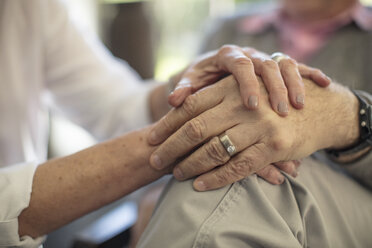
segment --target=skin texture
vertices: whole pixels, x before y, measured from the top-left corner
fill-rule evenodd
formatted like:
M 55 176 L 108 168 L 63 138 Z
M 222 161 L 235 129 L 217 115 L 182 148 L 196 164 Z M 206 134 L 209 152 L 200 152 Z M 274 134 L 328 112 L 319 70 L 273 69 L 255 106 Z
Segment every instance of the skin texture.
M 168 103 L 174 107 L 180 106 L 188 96 L 204 87 L 214 83 L 220 79 L 231 73 L 239 84 L 241 99 L 248 110 L 254 110 L 258 109 L 260 95 L 259 90 L 259 82 L 256 77 L 256 74 L 261 76 L 269 96 L 272 109 L 278 114 L 282 116 L 287 116 L 289 112 L 288 97 L 293 107 L 297 109 L 302 109 L 305 104 L 305 91 L 301 76 L 311 79 L 320 86 L 324 87 L 328 86 L 331 81 L 328 77 L 319 70 L 307 66 L 302 64 L 298 64 L 293 59 L 289 58 L 282 59 L 278 63 L 270 59 L 268 55 L 251 48 L 243 48 L 233 45 L 224 45 L 219 49 L 202 55 L 198 58 L 188 67 L 178 74 L 171 78 L 170 83 L 175 89 L 168 97 Z M 275 163 L 257 172 L 258 175 L 273 184 L 280 184 L 284 181 L 284 177 L 280 173 L 279 169 L 284 171 L 291 175 L 296 176 L 297 174 L 296 170 L 300 163 L 297 161 L 285 161 L 287 162 Z M 169 86 L 162 85 L 151 92 L 150 97 L 150 107 L 153 120 L 158 120 L 169 111 L 169 107 L 164 100 L 168 91 Z
M 129 193 L 159 178 L 170 171 L 169 168 L 162 171 L 157 171 L 148 166 L 148 158 L 155 147 L 149 146 L 146 140 L 149 127 L 120 137 L 110 141 L 102 143 L 67 157 L 60 158 L 48 161 L 37 168 L 33 181 L 31 199 L 29 207 L 23 210 L 19 217 L 19 236 L 27 235 L 37 237 L 48 233 L 96 209 L 116 200 Z
M 171 78 L 171 84 L 176 85 L 174 91 L 168 96 L 169 104 L 175 107 L 180 106 L 190 94 L 194 93 L 202 88 L 211 84 L 231 73 L 239 84 L 241 99 L 248 110 L 255 110 L 259 108 L 259 100 L 261 96 L 259 85 L 256 75 L 260 75 L 268 93 L 272 109 L 280 116 L 287 116 L 289 112 L 288 98 L 292 106 L 297 109 L 302 109 L 305 104 L 305 90 L 301 76 L 312 80 L 320 86 L 325 87 L 329 85 L 331 81 L 328 77 L 319 70 L 300 64 L 290 58 L 281 59 L 278 63 L 272 60 L 268 55 L 248 47 L 243 48 L 233 45 L 224 45 L 219 49 L 200 56 L 195 62 L 178 74 Z M 282 170 L 293 176 L 297 175 L 297 169 L 299 165 L 299 161 L 285 161 L 287 162 L 275 163 L 258 171 L 257 174 L 272 184 L 280 184 L 285 180 L 279 170 Z
M 227 75 L 232 74 L 239 84 L 242 99 L 246 107 L 250 110 L 254 110 L 258 108 L 260 95 L 259 90 L 259 82 L 255 75 L 261 76 L 269 94 L 271 106 L 273 110 L 282 116 L 288 115 L 288 97 L 293 107 L 301 110 L 305 104 L 305 91 L 301 76 L 312 80 L 320 86 L 325 87 L 329 85 L 331 81 L 326 75 L 319 70 L 307 66 L 302 64 L 298 65 L 296 61 L 290 58 L 284 58 L 278 63 L 270 59 L 269 55 L 258 51 L 252 48 L 243 48 L 233 45 L 224 45 L 218 50 L 207 53 L 202 55 L 198 58 L 189 66 L 178 74 L 172 77 L 169 84 L 175 90 L 167 97 L 169 85 L 162 85 L 154 89 L 150 95 L 150 108 L 153 120 L 158 120 L 170 110 L 169 106 L 164 99 L 168 98 L 168 102 L 171 106 L 176 107 L 180 106 L 184 101 L 186 97 L 202 88 L 218 81 Z
M 200 89 L 215 82 L 232 73 L 239 84 L 241 97 L 245 106 L 250 110 L 258 109 L 260 96 L 259 82 L 256 78 L 256 75 L 261 76 L 270 97 L 270 102 L 273 110 L 282 116 L 288 115 L 288 96 L 292 106 L 298 109 L 304 108 L 305 100 L 305 92 L 301 76 L 312 79 L 314 82 L 323 87 L 328 86 L 331 80 L 319 70 L 303 65 L 298 65 L 293 59 L 289 58 L 282 59 L 279 63 L 272 60 L 269 55 L 263 53 L 251 48 L 243 48 L 233 45 L 224 45 L 219 49 L 205 54 L 200 57 L 192 64 L 178 75 L 173 78 L 176 85 L 175 89 L 169 97 L 169 102 L 172 106 L 177 107 L 181 105 L 186 97 Z
M 272 163 L 303 158 L 320 149 L 329 148 L 337 149 L 349 146 L 355 143 L 359 139 L 358 118 L 358 102 L 355 96 L 347 89 L 337 84 L 333 84 L 327 88 L 323 89 L 305 80 L 305 87 L 308 97 L 308 106 L 301 111 L 293 109 L 292 114 L 285 118 L 278 116 L 271 110 L 265 89 L 261 83 L 261 94 L 266 96 L 265 101 L 257 111 L 246 111 L 240 96 L 238 85 L 232 77 L 228 77 L 217 84 L 211 86 L 188 97 L 181 107 L 173 110 L 163 118 L 152 130 L 149 141 L 154 145 L 166 140 L 150 157 L 150 162 L 153 167 L 158 169 L 165 168 L 169 164 L 186 155 L 189 155 L 175 167 L 174 174 L 176 178 L 183 180 L 204 173 L 194 181 L 194 187 L 198 190 L 207 190 L 221 187 L 246 177 Z M 216 136 L 226 131 L 239 153 L 231 159 Z M 192 148 L 201 145 L 195 152 Z M 174 134 L 169 136 L 176 130 Z

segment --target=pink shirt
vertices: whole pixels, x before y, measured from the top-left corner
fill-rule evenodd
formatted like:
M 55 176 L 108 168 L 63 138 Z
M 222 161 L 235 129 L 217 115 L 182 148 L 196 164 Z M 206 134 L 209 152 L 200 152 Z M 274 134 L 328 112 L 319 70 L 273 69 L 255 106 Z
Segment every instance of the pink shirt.
M 352 7 L 332 18 L 309 24 L 303 23 L 297 23 L 286 18 L 281 10 L 277 9 L 261 15 L 247 17 L 241 20 L 238 24 L 238 30 L 244 33 L 253 34 L 261 32 L 270 26 L 272 26 L 279 31 L 280 50 L 300 62 L 305 62 L 310 58 L 312 54 L 317 53 L 327 42 L 337 30 L 354 21 L 362 30 L 372 30 L 372 12 L 358 2 Z

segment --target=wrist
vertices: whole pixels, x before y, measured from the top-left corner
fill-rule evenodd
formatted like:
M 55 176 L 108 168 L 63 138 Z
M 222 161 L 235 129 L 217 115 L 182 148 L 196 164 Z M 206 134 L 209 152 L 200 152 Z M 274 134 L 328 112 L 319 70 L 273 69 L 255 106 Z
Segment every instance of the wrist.
M 334 116 L 334 118 L 330 118 L 329 126 L 327 128 L 327 132 L 329 136 L 330 143 L 324 148 L 333 149 L 344 149 L 352 146 L 358 143 L 360 135 L 359 122 L 359 104 L 358 100 L 354 94 L 348 89 L 342 86 L 333 83 L 330 94 L 332 94 L 332 99 L 330 106 L 334 112 L 331 116 Z
M 106 144 L 106 156 L 113 166 L 112 170 L 113 174 L 113 180 L 117 179 L 117 182 L 121 184 L 121 189 L 125 190 L 125 194 L 130 193 L 132 188 L 136 189 L 156 180 L 164 175 L 168 174 L 171 170 L 169 168 L 159 171 L 152 168 L 149 164 L 149 157 L 154 152 L 157 147 L 149 145 L 147 141 L 149 133 L 150 127 L 146 127 L 146 128 L 136 131 L 130 133 L 113 140 Z M 127 180 L 123 180 L 123 178 L 127 178 Z M 131 187 L 127 188 L 129 184 Z
M 371 150 L 372 140 L 371 136 L 372 134 L 372 127 L 371 123 L 372 117 L 371 105 L 365 97 L 362 92 L 353 91 L 354 96 L 358 99 L 358 127 L 359 133 L 357 142 L 352 145 L 350 145 L 343 149 L 332 149 L 327 151 L 333 160 L 343 163 L 348 163 L 360 158 L 366 154 Z

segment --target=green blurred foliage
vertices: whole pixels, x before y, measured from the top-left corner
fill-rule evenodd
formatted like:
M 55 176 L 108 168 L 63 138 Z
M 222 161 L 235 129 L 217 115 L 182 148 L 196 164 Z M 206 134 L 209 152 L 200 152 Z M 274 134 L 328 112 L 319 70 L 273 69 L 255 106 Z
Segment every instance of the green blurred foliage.
M 156 32 L 155 36 L 156 60 L 155 77 L 159 80 L 163 81 L 168 79 L 171 75 L 180 70 L 185 66 L 196 56 L 205 33 L 205 25 L 208 20 L 217 18 L 219 16 L 232 14 L 238 4 L 249 2 L 268 1 L 266 0 L 172 0 L 151 0 L 152 11 L 154 18 L 154 23 Z

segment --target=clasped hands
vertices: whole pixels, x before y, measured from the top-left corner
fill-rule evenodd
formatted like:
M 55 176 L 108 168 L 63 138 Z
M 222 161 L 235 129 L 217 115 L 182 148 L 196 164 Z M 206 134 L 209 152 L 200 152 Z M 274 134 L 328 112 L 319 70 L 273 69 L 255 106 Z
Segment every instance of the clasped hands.
M 169 103 L 175 107 L 154 126 L 149 136 L 149 144 L 160 145 L 151 156 L 150 163 L 155 169 L 162 169 L 176 163 L 172 173 L 178 180 L 184 180 L 201 174 L 194 182 L 194 188 L 201 191 L 218 188 L 237 181 L 255 173 L 273 184 L 280 184 L 285 180 L 279 169 L 296 177 L 298 164 L 298 160 L 327 145 L 318 143 L 319 139 L 311 138 L 312 134 L 303 130 L 310 129 L 313 122 L 306 121 L 315 110 L 303 111 L 305 96 L 305 86 L 301 77 L 308 77 L 322 87 L 329 86 L 330 80 L 318 70 L 302 65 L 298 65 L 293 59 L 286 59 L 277 63 L 270 59 L 267 55 L 250 48 L 243 48 L 229 45 L 203 56 L 179 75 L 177 88 L 169 97 Z M 230 157 L 217 136 L 223 133 L 227 134 L 237 149 L 237 155 Z M 307 82 L 309 87 L 321 89 L 312 82 Z M 230 73 L 234 74 L 214 83 Z M 293 107 L 289 107 L 288 98 Z M 287 116 L 291 108 L 292 115 Z

